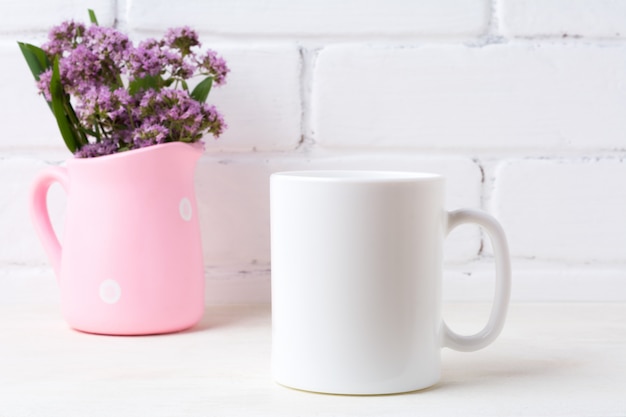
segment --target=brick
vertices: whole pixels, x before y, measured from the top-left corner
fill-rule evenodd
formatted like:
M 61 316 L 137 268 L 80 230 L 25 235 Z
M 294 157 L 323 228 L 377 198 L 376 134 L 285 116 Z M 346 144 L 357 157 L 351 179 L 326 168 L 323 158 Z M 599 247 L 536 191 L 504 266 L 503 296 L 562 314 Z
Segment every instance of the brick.
M 491 205 L 492 209 L 500 219 L 508 235 L 512 253 L 515 257 L 568 262 L 626 262 L 626 256 L 626 189 L 624 180 L 626 176 L 626 161 L 616 158 L 570 160 L 556 160 L 528 159 L 503 161 L 497 169 Z
M 232 267 L 239 264 L 244 268 L 257 268 L 270 263 L 269 202 L 269 176 L 272 172 L 294 170 L 327 169 L 356 169 L 424 171 L 440 173 L 448 177 L 448 208 L 469 207 L 478 208 L 480 204 L 481 176 L 479 167 L 470 160 L 459 158 L 430 159 L 393 154 L 357 155 L 346 157 L 323 157 L 309 158 L 305 156 L 279 157 L 268 158 L 262 155 L 208 155 L 201 161 L 197 176 L 197 189 L 204 243 L 204 258 L 208 267 Z M 446 243 L 446 261 L 461 262 L 477 257 L 480 246 L 480 234 L 475 227 L 466 226 L 453 233 Z
M 17 156 L 19 157 L 0 157 L 0 235 L 4 240 L 4 244 L 0 245 L 0 264 L 18 264 L 41 265 L 48 264 L 48 260 L 39 241 L 29 215 L 30 207 L 30 188 L 37 173 L 45 169 L 49 164 L 42 160 Z M 64 218 L 65 196 L 60 185 L 56 184 L 51 187 L 48 197 L 49 212 L 57 233 L 61 241 Z
M 267 304 L 271 302 L 271 287 L 270 272 L 267 266 L 261 270 L 250 269 L 249 267 L 243 269 L 239 268 L 236 270 L 222 269 L 218 270 L 208 269 L 205 291 L 205 301 L 207 305 L 226 304 Z
M 303 3 L 286 0 L 277 0 L 270 2 L 261 2 L 250 0 L 227 2 L 216 0 L 186 0 L 178 2 L 176 7 L 172 7 L 171 2 L 163 0 L 136 0 L 129 3 L 128 14 L 129 24 L 132 29 L 153 31 L 163 29 L 165 23 L 169 26 L 189 25 L 203 32 L 220 35 L 283 36 L 319 36 L 324 37 L 356 35 L 364 36 L 377 35 L 419 35 L 474 36 L 482 34 L 486 29 L 489 20 L 490 2 L 486 0 L 449 0 L 421 2 L 409 2 L 402 0 L 392 0 L 384 2 L 364 2 L 357 0 L 338 1 L 324 0 Z
M 53 270 L 48 266 L 0 265 L 0 306 L 31 306 L 35 307 L 43 305 L 59 305 L 60 301 L 60 294 Z
M 453 46 L 449 45 L 408 48 L 353 46 L 330 47 L 321 51 L 315 68 L 312 98 L 312 136 L 319 145 L 329 148 L 371 148 L 484 149 L 608 149 L 623 148 L 626 119 L 621 114 L 626 105 L 622 87 L 626 79 L 626 46 L 501 44 L 482 47 Z
M 252 154 L 230 156 L 222 155 L 211 155 L 203 157 L 200 161 L 196 173 L 196 192 L 203 238 L 204 262 L 208 267 L 230 267 L 239 266 L 244 269 L 253 266 L 269 264 L 269 162 L 262 158 L 257 158 Z
M 224 47 L 209 45 L 226 59 L 231 70 L 225 86 L 213 88 L 208 101 L 214 103 L 224 116 L 229 127 L 223 135 L 216 141 L 211 138 L 206 138 L 207 148 L 213 150 L 285 150 L 294 149 L 299 143 L 301 136 L 300 71 L 300 58 L 298 49 L 294 46 L 278 47 L 257 46 L 253 48 L 249 47 Z
M 41 31 L 46 32 L 53 26 L 57 25 L 66 20 L 74 20 L 89 23 L 87 8 L 92 8 L 95 12 L 101 25 L 111 26 L 114 22 L 116 13 L 115 0 L 93 0 L 88 3 L 78 2 L 71 0 L 31 0 L 27 1 L 13 0 L 3 1 L 0 17 L 0 33 Z
M 3 133 L 0 137 L 0 148 L 17 148 L 41 146 L 61 149 L 65 147 L 54 118 L 43 97 L 38 94 L 34 79 L 16 43 L 12 42 L 1 42 L 0 47 L 0 60 L 3 64 L 3 75 L 0 79 L 0 90 L 3 91 L 4 97 L 10 97 L 10 105 L 4 105 L 0 114 L 0 123 L 3 127 Z
M 500 0 L 497 7 L 501 31 L 505 36 L 522 37 L 556 36 L 563 37 L 623 38 L 626 34 L 626 2 L 611 0 L 598 0 L 594 1 L 580 0 Z
M 537 262 L 526 262 L 514 261 L 511 301 L 516 302 L 626 302 L 626 283 L 623 266 L 574 265 L 561 263 L 537 265 Z M 490 302 L 493 298 L 495 287 L 495 275 L 493 263 L 487 261 L 471 265 L 471 272 L 466 265 L 446 269 L 443 279 L 443 297 L 445 301 L 473 301 Z

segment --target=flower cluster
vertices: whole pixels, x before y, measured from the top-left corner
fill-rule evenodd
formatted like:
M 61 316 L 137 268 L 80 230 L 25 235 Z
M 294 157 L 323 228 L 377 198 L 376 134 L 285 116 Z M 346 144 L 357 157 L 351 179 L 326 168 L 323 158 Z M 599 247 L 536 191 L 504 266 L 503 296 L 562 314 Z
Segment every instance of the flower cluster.
M 229 69 L 225 61 L 213 50 L 202 51 L 197 33 L 188 27 L 169 29 L 162 39 L 148 39 L 134 45 L 127 36 L 112 28 L 98 26 L 95 18 L 89 26 L 73 21 L 65 22 L 49 31 L 49 41 L 39 49 L 31 45 L 20 44 L 28 62 L 30 52 L 34 57 L 40 51 L 46 62 L 35 71 L 30 62 L 39 90 L 50 103 L 66 143 L 77 157 L 92 157 L 174 141 L 191 142 L 200 141 L 207 132 L 218 138 L 226 127 L 223 117 L 215 107 L 205 102 L 212 85 L 220 86 L 225 83 Z M 199 76 L 203 77 L 194 89 L 190 90 L 191 79 Z M 55 78 L 61 86 L 55 90 Z

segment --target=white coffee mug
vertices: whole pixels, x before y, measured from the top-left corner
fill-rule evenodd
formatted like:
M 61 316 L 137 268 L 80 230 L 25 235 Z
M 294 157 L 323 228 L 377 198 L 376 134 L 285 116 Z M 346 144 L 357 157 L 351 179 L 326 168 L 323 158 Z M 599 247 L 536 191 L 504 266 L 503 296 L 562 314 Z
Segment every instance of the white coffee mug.
M 499 335 L 504 323 L 510 295 L 510 259 L 505 235 L 499 223 L 488 214 L 466 209 L 448 212 L 444 209 L 445 179 L 437 174 L 399 172 L 340 171 L 277 172 L 271 176 L 272 342 L 272 369 L 275 380 L 285 386 L 315 392 L 362 395 L 399 393 L 422 389 L 439 382 L 441 370 L 440 350 L 444 347 L 462 351 L 474 351 L 487 346 Z M 496 288 L 493 306 L 487 325 L 478 333 L 468 336 L 459 335 L 450 330 L 442 319 L 441 287 L 444 237 L 454 228 L 463 223 L 476 223 L 486 230 L 493 244 L 496 268 Z

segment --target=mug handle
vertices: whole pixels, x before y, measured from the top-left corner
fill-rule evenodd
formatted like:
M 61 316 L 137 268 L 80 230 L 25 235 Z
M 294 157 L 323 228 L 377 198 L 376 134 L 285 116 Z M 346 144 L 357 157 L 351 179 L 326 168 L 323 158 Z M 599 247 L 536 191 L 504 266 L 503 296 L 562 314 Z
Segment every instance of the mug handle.
M 41 241 L 58 280 L 60 276 L 61 252 L 61 246 L 52 226 L 49 215 L 47 204 L 47 196 L 50 186 L 55 182 L 59 182 L 67 194 L 69 187 L 69 178 L 66 167 L 50 167 L 42 172 L 36 177 L 31 190 L 31 217 L 37 233 Z
M 490 238 L 494 251 L 496 274 L 495 295 L 489 319 L 485 327 L 477 333 L 468 336 L 460 335 L 454 332 L 443 321 L 443 346 L 459 351 L 469 352 L 481 349 L 492 343 L 499 335 L 505 322 L 511 291 L 511 264 L 508 246 L 504 232 L 498 221 L 490 215 L 479 211 L 466 209 L 452 211 L 448 213 L 447 233 L 451 232 L 457 226 L 467 223 L 476 223 L 485 229 Z

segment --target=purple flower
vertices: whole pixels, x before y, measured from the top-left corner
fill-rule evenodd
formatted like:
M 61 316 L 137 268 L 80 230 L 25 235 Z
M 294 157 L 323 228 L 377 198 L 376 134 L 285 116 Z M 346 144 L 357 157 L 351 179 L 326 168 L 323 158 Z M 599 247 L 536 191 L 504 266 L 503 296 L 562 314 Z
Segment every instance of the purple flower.
M 144 94 L 139 105 L 139 116 L 145 123 L 158 124 L 168 129 L 168 141 L 194 142 L 202 138 L 203 132 L 207 131 L 217 137 L 222 133 L 226 126 L 222 117 L 213 106 L 199 102 L 191 98 L 188 92 L 181 90 L 164 89 L 158 92 L 150 90 Z
M 148 76 L 157 76 L 162 72 L 167 64 L 167 59 L 163 52 L 159 43 L 153 39 L 149 39 L 142 42 L 130 52 L 129 61 L 131 79 L 136 79 Z
M 50 56 L 61 55 L 65 52 L 72 49 L 77 45 L 84 34 L 85 30 L 85 26 L 83 24 L 72 21 L 66 21 L 57 26 L 53 27 L 50 31 L 48 36 L 49 40 L 48 42 L 42 45 L 42 49 Z
M 180 50 L 184 56 L 191 52 L 191 47 L 196 46 L 201 46 L 197 33 L 193 30 L 186 26 L 185 27 L 173 28 L 169 29 L 166 33 L 164 40 L 165 45 L 171 48 Z
M 187 92 L 180 90 L 164 89 L 158 92 L 148 92 L 142 99 L 140 103 L 141 116 L 150 123 L 158 123 L 167 128 L 170 139 L 190 142 L 199 138 L 195 138 L 200 124 L 196 122 L 196 115 L 199 115 L 200 103 L 192 99 Z
M 37 82 L 37 87 L 40 93 L 44 95 L 45 99 L 48 101 L 52 101 L 50 90 L 50 84 L 52 76 L 52 69 L 49 69 L 40 74 L 39 79 Z
M 179 52 L 175 51 L 169 51 L 165 54 L 168 66 L 166 67 L 167 71 L 171 74 L 171 76 L 182 80 L 186 80 L 192 77 L 196 70 L 196 66 L 192 60 L 189 56 L 185 56 Z
M 111 91 L 107 86 L 93 86 L 80 97 L 77 106 L 78 114 L 81 120 L 86 126 L 97 126 L 107 132 L 120 127 L 126 127 L 129 123 L 129 108 L 134 104 L 130 95 L 125 89 L 121 88 Z
M 215 106 L 204 103 L 201 110 L 206 127 L 207 131 L 213 135 L 216 139 L 222 134 L 224 130 L 228 127 L 224 120 L 222 115 L 217 110 Z
M 132 133 L 132 141 L 136 148 L 140 148 L 157 144 L 165 143 L 168 137 L 169 133 L 168 129 L 158 124 L 146 124 L 136 129 Z
M 101 156 L 108 155 L 117 152 L 119 146 L 112 140 L 106 140 L 106 139 L 99 142 L 83 145 L 81 149 L 76 152 L 75 155 L 78 158 L 85 158 Z
M 99 86 L 107 83 L 107 78 L 105 78 L 101 63 L 97 55 L 89 48 L 81 44 L 75 48 L 65 57 L 60 60 L 59 65 L 59 69 L 62 83 L 67 93 L 83 94 L 94 86 Z
M 121 67 L 128 59 L 130 52 L 131 43 L 127 36 L 112 28 L 91 25 L 87 30 L 84 36 L 84 42 L 87 46 L 98 58 L 100 62 L 109 61 L 113 64 Z
M 199 68 L 203 69 L 209 74 L 214 75 L 214 83 L 219 86 L 225 84 L 226 76 L 230 70 L 227 65 L 225 60 L 222 57 L 218 56 L 216 52 L 212 50 L 207 50 L 207 51 L 200 61 Z
M 51 30 L 48 41 L 42 48 L 51 62 L 58 56 L 60 79 L 64 90 L 71 98 L 70 106 L 75 108 L 78 119 L 76 127 L 91 137 L 90 142 L 76 152 L 76 157 L 93 157 L 172 141 L 197 142 L 207 133 L 217 137 L 227 128 L 223 118 L 214 106 L 193 99 L 186 80 L 196 76 L 211 76 L 215 86 L 224 85 L 229 69 L 224 60 L 213 50 L 202 52 L 197 33 L 188 27 L 171 28 L 161 40 L 147 39 L 135 46 L 126 35 L 114 29 L 95 25 L 88 26 L 68 20 Z M 49 102 L 52 69 L 40 73 L 37 83 L 38 90 Z
M 113 95 L 114 99 L 118 102 L 120 106 L 128 107 L 129 106 L 134 106 L 136 105 L 135 101 L 128 91 L 124 88 L 123 87 L 117 89 L 113 91 Z

